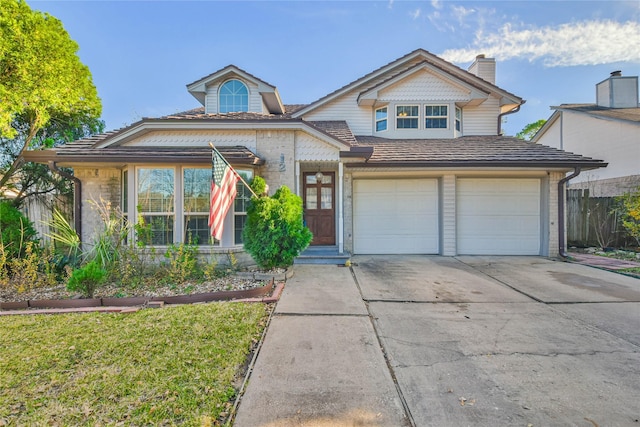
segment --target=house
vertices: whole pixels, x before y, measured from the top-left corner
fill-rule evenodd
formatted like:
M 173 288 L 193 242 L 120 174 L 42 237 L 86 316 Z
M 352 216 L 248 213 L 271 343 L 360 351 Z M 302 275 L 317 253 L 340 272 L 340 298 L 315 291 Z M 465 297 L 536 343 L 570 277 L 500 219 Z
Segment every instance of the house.
M 589 189 L 592 197 L 605 197 L 618 196 L 640 187 L 640 110 L 638 102 L 638 77 L 622 76 L 621 71 L 615 71 L 609 77 L 596 85 L 596 104 L 565 104 L 550 107 L 555 111 L 544 126 L 537 132 L 531 141 L 564 150 L 578 153 L 605 160 L 608 164 L 607 168 L 588 171 L 570 181 L 569 189 Z
M 205 253 L 242 252 L 242 235 L 249 195 L 242 187 L 226 220 L 222 240 L 211 242 L 207 222 L 211 151 L 208 143 L 213 143 L 230 164 L 248 179 L 260 174 L 273 191 L 284 184 L 304 199 L 304 219 L 314 235 L 312 245 L 334 248 L 338 253 L 365 254 L 478 254 L 555 256 L 561 248 L 563 235 L 562 192 L 565 175 L 577 169 L 589 170 L 605 166 L 602 161 L 501 135 L 501 117 L 518 111 L 524 100 L 495 84 L 496 60 L 479 55 L 466 71 L 420 48 L 373 71 L 307 105 L 285 105 L 275 86 L 231 64 L 186 86 L 200 105 L 197 109 L 157 118 L 145 118 L 127 127 L 51 149 L 26 153 L 27 160 L 72 168 L 82 192 L 80 222 L 83 240 L 89 241 L 101 221 L 86 201 L 101 198 L 121 207 L 132 222 L 140 214 L 153 229 L 153 243 L 160 246 L 196 239 Z

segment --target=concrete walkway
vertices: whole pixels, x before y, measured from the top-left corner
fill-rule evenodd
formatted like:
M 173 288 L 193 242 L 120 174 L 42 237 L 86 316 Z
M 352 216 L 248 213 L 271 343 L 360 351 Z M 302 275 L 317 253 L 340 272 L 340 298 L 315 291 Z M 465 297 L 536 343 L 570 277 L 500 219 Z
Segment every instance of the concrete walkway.
M 366 308 L 349 268 L 323 265 L 296 265 L 294 277 L 289 280 L 275 312 L 245 393 L 242 399 L 234 425 L 238 427 L 313 426 L 404 426 L 409 424 L 395 385 L 385 360 Z

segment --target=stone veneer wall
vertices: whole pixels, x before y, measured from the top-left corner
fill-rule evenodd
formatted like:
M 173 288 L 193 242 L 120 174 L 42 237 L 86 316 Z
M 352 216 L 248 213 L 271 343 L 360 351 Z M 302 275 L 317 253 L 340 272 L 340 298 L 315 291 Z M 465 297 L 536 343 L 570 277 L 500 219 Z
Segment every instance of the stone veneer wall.
M 81 238 L 82 242 L 87 243 L 92 242 L 97 235 L 102 229 L 103 223 L 96 205 L 99 206 L 109 204 L 112 209 L 120 208 L 122 195 L 121 190 L 121 171 L 116 168 L 80 168 L 76 167 L 73 174 L 82 181 L 82 234 Z
M 256 137 L 257 141 L 257 155 L 265 160 L 265 164 L 259 172 L 269 186 L 269 194 L 271 195 L 284 184 L 293 192 L 295 192 L 295 131 L 281 131 L 265 130 L 263 131 L 257 131 Z

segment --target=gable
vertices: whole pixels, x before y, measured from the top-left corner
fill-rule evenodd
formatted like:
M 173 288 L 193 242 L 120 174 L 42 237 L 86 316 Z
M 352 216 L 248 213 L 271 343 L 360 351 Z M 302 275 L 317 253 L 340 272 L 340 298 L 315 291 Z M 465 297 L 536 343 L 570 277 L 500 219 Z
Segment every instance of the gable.
M 229 65 L 207 76 L 187 85 L 188 90 L 205 108 L 206 114 L 218 114 L 219 88 L 226 82 L 230 80 L 237 80 L 244 84 L 249 89 L 248 112 L 267 114 L 283 114 L 285 110 L 276 87 L 260 79 L 233 65 Z
M 420 71 L 379 91 L 377 97 L 378 102 L 401 101 L 442 100 L 459 101 L 468 101 L 470 98 L 470 90 L 466 90 L 436 75 L 425 70 Z

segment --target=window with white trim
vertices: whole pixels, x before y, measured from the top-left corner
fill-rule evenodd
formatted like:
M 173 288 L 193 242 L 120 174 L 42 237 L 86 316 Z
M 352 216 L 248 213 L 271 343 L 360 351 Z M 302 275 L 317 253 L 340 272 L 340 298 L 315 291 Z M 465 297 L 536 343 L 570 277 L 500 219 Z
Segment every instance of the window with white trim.
M 219 94 L 219 113 L 242 112 L 248 112 L 248 97 L 249 93 L 246 85 L 240 81 L 234 79 L 226 82 L 220 87 Z
M 444 129 L 448 128 L 448 105 L 425 105 L 425 129 Z
M 375 128 L 376 132 L 387 131 L 387 124 L 388 110 L 386 106 L 375 110 Z
M 137 201 L 139 212 L 139 216 L 144 222 L 145 236 L 138 236 L 144 243 L 152 245 L 168 245 L 174 242 L 174 179 L 174 168 L 138 168 L 137 173 Z
M 248 205 L 251 199 L 252 193 L 240 179 L 237 184 L 237 193 L 234 202 L 234 244 L 239 245 L 244 243 L 243 238 L 243 232 L 246 222 Z M 253 172 L 250 170 L 236 170 L 239 175 L 248 183 L 253 179 Z
M 396 129 L 418 129 L 419 119 L 419 105 L 397 105 L 396 108 Z
M 183 168 L 183 231 L 182 242 L 190 244 L 205 245 L 212 245 L 219 242 L 213 240 L 208 224 L 210 200 L 211 178 L 211 168 Z
M 461 108 L 457 107 L 455 107 L 455 127 L 456 131 L 461 132 L 462 112 Z

